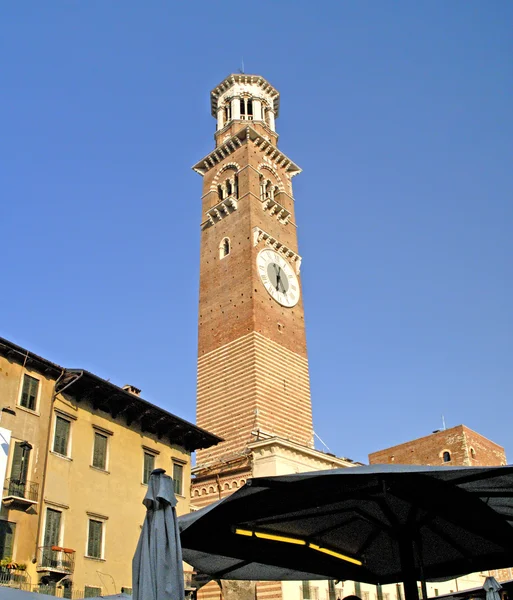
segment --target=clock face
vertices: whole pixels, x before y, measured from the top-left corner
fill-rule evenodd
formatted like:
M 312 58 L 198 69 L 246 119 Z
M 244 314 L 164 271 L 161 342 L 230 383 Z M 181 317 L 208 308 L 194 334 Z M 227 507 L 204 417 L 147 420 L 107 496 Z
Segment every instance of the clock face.
M 257 256 L 257 266 L 259 274 L 263 284 L 270 295 L 281 305 L 287 307 L 292 307 L 296 305 L 300 296 L 299 282 L 293 269 L 287 261 L 279 254 L 273 250 L 269 249 L 262 249 Z

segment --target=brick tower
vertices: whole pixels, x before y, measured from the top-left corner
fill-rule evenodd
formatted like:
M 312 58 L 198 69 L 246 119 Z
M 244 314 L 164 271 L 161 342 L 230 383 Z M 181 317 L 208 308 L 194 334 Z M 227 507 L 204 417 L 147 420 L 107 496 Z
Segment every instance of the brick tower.
M 259 435 L 277 435 L 311 447 L 313 436 L 303 305 L 300 289 L 300 269 L 291 179 L 301 170 L 278 149 L 275 122 L 279 108 L 279 94 L 266 80 L 259 76 L 240 74 L 229 76 L 211 92 L 212 113 L 217 119 L 216 148 L 193 168 L 203 176 L 199 321 L 197 423 L 225 439 L 216 449 L 198 452 L 197 465 L 236 458 L 247 451 L 247 445 Z
M 213 448 L 198 452 L 192 485 L 192 503 L 197 509 L 232 493 L 250 477 L 349 466 L 349 462 L 315 450 L 313 446 L 313 430 L 300 268 L 291 178 L 301 172 L 300 168 L 278 149 L 275 121 L 279 111 L 279 92 L 259 75 L 231 74 L 211 92 L 212 115 L 217 119 L 214 150 L 193 167 L 203 178 L 201 233 L 197 403 L 197 424 L 223 438 L 224 442 Z M 251 598 L 266 599 L 287 597 L 280 582 L 255 583 L 249 593 Z M 219 599 L 219 588 L 213 583 L 200 591 L 200 598 Z M 238 585 L 234 597 L 244 598 L 244 591 Z M 230 599 L 230 590 L 223 589 L 223 598 Z

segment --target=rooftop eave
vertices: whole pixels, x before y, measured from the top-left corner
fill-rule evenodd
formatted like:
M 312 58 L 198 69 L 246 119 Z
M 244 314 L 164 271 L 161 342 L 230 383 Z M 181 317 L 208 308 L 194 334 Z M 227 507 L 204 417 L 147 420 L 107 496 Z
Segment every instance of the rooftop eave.
M 113 418 L 123 415 L 129 427 L 132 423 L 138 423 L 140 429 L 156 435 L 168 437 L 170 442 L 182 446 L 191 452 L 198 449 L 208 448 L 224 440 L 219 437 L 157 406 L 85 370 L 75 369 L 66 369 L 66 374 L 56 392 L 69 394 L 79 401 L 87 400 L 91 402 L 94 408 L 110 413 Z
M 276 117 L 278 117 L 279 113 L 280 96 L 278 91 L 264 78 L 262 76 L 240 73 L 232 74 L 226 78 L 211 91 L 211 113 L 214 118 L 217 117 L 217 104 L 220 96 L 236 83 L 244 83 L 258 85 L 264 91 L 272 97 L 273 101 L 273 109 Z
M 283 167 L 290 177 L 294 176 L 301 173 L 302 169 L 293 162 L 274 145 L 266 139 L 252 127 L 250 126 L 242 129 L 224 143 L 216 148 L 191 168 L 202 176 L 213 168 L 249 140 L 253 141 L 278 166 Z

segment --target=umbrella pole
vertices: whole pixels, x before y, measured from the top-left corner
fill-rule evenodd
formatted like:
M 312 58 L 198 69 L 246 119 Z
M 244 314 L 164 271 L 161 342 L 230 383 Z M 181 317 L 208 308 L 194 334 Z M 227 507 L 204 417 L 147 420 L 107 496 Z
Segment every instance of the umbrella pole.
M 423 600 L 427 600 L 428 596 L 427 587 L 425 579 L 422 579 L 421 581 L 422 599 Z
M 405 595 L 405 600 L 419 600 L 419 595 L 415 571 L 414 552 L 414 547 L 413 542 L 408 535 L 406 535 L 398 540 L 402 574 L 403 574 L 403 583 Z

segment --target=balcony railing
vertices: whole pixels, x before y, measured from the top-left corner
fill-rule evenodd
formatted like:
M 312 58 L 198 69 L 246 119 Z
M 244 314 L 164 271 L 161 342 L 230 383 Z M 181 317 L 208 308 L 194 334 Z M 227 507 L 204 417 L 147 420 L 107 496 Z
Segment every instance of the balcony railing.
M 42 571 L 47 570 L 67 574 L 72 574 L 74 570 L 75 556 L 75 551 L 71 549 L 58 546 L 44 546 L 38 548 L 37 565 L 37 570 Z
M 4 501 L 17 501 L 22 503 L 31 504 L 37 503 L 38 499 L 39 487 L 39 483 L 28 481 L 22 481 L 11 478 L 5 479 L 3 502 Z
M 5 586 L 30 591 L 30 579 L 26 571 L 14 569 L 0 568 L 0 586 Z

